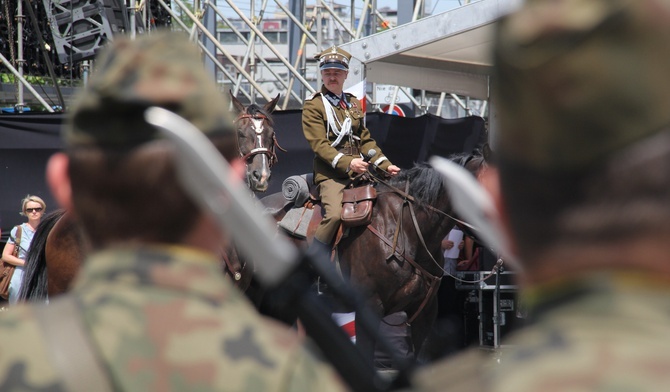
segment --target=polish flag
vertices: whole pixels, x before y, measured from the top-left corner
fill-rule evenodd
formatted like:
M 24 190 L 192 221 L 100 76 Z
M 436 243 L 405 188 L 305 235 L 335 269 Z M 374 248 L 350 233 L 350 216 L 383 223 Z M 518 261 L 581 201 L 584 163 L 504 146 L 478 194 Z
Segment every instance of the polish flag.
M 366 90 L 366 84 L 364 79 L 362 81 L 346 89 L 345 88 L 345 92 L 352 94 L 360 101 L 362 105 L 362 110 L 364 114 L 366 111 L 366 98 L 365 94 Z
M 333 320 L 344 330 L 347 335 L 351 339 L 352 343 L 356 343 L 355 322 L 355 311 L 350 313 L 333 313 L 332 316 Z

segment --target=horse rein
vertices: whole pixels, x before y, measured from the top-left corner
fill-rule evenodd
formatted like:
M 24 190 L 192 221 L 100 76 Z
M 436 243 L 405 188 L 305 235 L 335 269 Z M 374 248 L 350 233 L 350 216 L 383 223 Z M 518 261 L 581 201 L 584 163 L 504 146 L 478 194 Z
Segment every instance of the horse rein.
M 444 274 L 465 283 L 479 283 L 491 277 L 498 269 L 503 264 L 500 258 L 491 271 L 484 277 L 476 281 L 467 281 L 456 277 L 448 273 L 432 255 L 426 244 L 417 219 L 413 204 L 416 203 L 416 199 L 409 193 L 409 179 L 405 184 L 405 189 L 404 191 L 392 185 L 386 181 L 375 176 L 375 181 L 378 181 L 387 186 L 391 191 L 401 197 L 404 200 L 400 207 L 400 217 L 398 221 L 392 242 L 370 224 L 366 227 L 393 250 L 389 258 L 396 255 L 410 263 L 420 274 L 425 276 L 429 281 L 428 292 L 414 314 L 410 317 L 406 323 L 410 324 L 415 320 L 426 305 L 433 292 L 437 287 Z M 402 224 L 402 217 L 405 204 L 409 209 L 415 231 L 420 242 L 432 262 L 442 271 L 441 275 L 433 274 L 419 264 L 413 259 L 398 251 L 397 247 L 397 243 Z M 445 212 L 427 204 L 423 204 L 422 206 L 445 217 L 449 218 L 468 227 L 472 226 L 456 218 Z
M 248 119 L 252 121 L 253 128 L 256 135 L 254 146 L 248 153 L 244 154 L 241 149 L 238 138 L 238 150 L 240 156 L 246 163 L 256 155 L 262 154 L 267 156 L 269 161 L 269 166 L 272 167 L 278 160 L 275 149 L 275 147 L 284 152 L 287 152 L 278 143 L 274 132 L 272 136 L 272 144 L 270 148 L 264 147 L 261 138 L 262 133 L 264 132 L 263 123 L 264 121 L 268 121 L 268 117 L 260 113 L 258 113 L 253 115 L 245 113 L 238 116 L 235 120 L 236 125 L 241 119 Z
M 408 193 L 409 182 L 406 183 L 406 190 L 404 191 L 392 185 L 388 182 L 376 176 L 375 175 L 374 180 L 379 182 L 391 189 L 391 192 L 395 193 L 405 200 L 410 202 L 410 211 L 412 215 L 414 225 L 422 244 L 434 263 L 439 266 L 439 264 L 432 256 L 428 250 L 418 226 L 414 211 L 411 205 L 411 203 L 417 203 L 414 197 Z M 475 281 L 463 280 L 447 272 L 444 268 L 440 267 L 446 275 L 464 283 L 479 283 L 487 279 L 494 274 L 498 267 L 502 265 L 503 260 L 499 259 L 487 276 L 481 279 Z M 451 215 L 428 204 L 421 205 L 422 206 L 446 217 L 470 229 L 476 230 L 476 228 L 469 224 Z

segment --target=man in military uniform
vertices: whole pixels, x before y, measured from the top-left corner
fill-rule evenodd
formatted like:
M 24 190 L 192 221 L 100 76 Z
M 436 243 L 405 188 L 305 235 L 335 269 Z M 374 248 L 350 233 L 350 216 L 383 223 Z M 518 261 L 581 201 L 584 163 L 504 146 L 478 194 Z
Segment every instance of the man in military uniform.
M 50 390 L 114 391 L 345 391 L 336 374 L 307 350 L 302 339 L 281 325 L 261 317 L 247 300 L 223 277 L 217 255 L 223 234 L 207 211 L 200 211 L 178 182 L 174 147 L 168 140 L 156 138 L 156 130 L 144 121 L 145 108 L 158 105 L 182 115 L 206 134 L 229 161 L 237 158 L 236 137 L 227 103 L 211 77 L 205 73 L 198 48 L 183 35 L 156 32 L 133 41 L 118 37 L 96 62 L 96 71 L 71 110 L 63 132 L 67 152 L 54 155 L 47 166 L 47 179 L 57 202 L 77 216 L 93 248 L 69 294 L 51 299 L 50 305 L 24 305 L 2 313 L 0 320 L 0 391 Z M 243 166 L 235 160 L 237 171 Z
M 670 41 L 670 0 L 528 0 L 520 10 L 500 21 L 495 39 L 493 89 L 499 117 L 496 139 L 497 169 L 489 170 L 483 179 L 497 203 L 513 248 L 524 269 L 521 295 L 530 312 L 530 325 L 508 336 L 498 359 L 474 350 L 461 357 L 453 357 L 423 370 L 416 378 L 419 390 L 480 391 L 667 391 L 670 384 L 670 220 Z
M 322 204 L 325 211 L 324 217 L 315 234 L 316 243 L 329 248 L 340 223 L 342 192 L 353 177 L 366 171 L 369 164 L 365 157 L 378 168 L 393 176 L 399 172 L 400 168 L 392 164 L 383 154 L 364 124 L 364 114 L 360 101 L 351 94 L 343 92 L 343 86 L 348 74 L 350 54 L 340 48 L 332 47 L 318 54 L 319 66 L 323 83 L 321 90 L 306 100 L 303 108 L 302 121 L 303 133 L 315 154 L 313 170 L 314 174 L 314 183 L 318 185 Z M 371 149 L 375 154 L 370 154 Z

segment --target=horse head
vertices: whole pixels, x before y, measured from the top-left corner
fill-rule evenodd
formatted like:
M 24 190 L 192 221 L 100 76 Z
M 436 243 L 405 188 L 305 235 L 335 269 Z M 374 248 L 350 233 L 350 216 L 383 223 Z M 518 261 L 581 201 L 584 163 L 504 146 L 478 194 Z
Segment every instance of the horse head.
M 238 147 L 240 155 L 246 163 L 246 176 L 249 187 L 253 191 L 263 192 L 267 190 L 273 164 L 277 162 L 276 148 L 283 150 L 278 144 L 275 136 L 274 123 L 271 116 L 279 99 L 279 94 L 262 107 L 252 104 L 246 107 L 230 92 L 237 117 L 235 122 L 238 136 Z

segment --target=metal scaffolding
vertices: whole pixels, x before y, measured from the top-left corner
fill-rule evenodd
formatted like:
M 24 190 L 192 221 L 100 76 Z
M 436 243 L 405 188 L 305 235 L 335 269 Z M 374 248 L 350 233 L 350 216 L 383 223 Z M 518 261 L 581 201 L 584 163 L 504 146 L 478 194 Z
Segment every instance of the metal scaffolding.
M 426 38 L 438 40 L 439 35 L 458 34 L 435 27 L 448 21 L 458 29 L 467 29 L 492 23 L 498 14 L 480 12 L 481 5 L 501 8 L 500 4 L 516 0 L 484 0 L 459 8 L 460 15 L 466 15 L 470 6 L 479 6 L 466 18 L 469 22 L 456 24 L 448 17 L 421 24 L 423 20 L 439 17 L 424 14 L 425 6 L 423 0 L 414 0 L 411 15 L 394 15 L 376 8 L 376 0 L 351 1 L 350 5 L 337 4 L 332 0 L 314 0 L 313 4 L 307 6 L 304 0 L 290 0 L 288 7 L 279 0 L 261 0 L 260 7 L 256 7 L 256 0 L 250 0 L 247 14 L 232 0 L 187 3 L 183 0 L 125 0 L 125 7 L 121 7 L 130 22 L 122 33 L 132 36 L 149 33 L 158 26 L 151 23 L 158 19 L 175 30 L 185 31 L 201 47 L 205 61 L 211 65 L 222 90 L 230 90 L 243 101 L 270 100 L 278 93 L 284 97 L 281 109 L 302 107 L 303 99 L 318 88 L 321 79 L 313 55 L 334 44 L 340 45 L 355 56 L 345 89 L 368 79 L 364 93 L 372 109 L 392 111 L 399 101 L 414 106 L 418 115 L 430 112 L 442 116 L 447 101 L 459 110 L 458 114 L 485 114 L 488 89 L 486 65 L 477 64 L 475 72 L 450 71 L 437 72 L 428 67 L 428 73 L 439 77 L 460 78 L 459 82 L 447 87 L 444 83 L 412 83 L 418 76 L 401 85 L 397 85 L 402 78 L 387 77 L 394 72 L 407 72 L 406 64 L 377 61 L 385 56 L 420 44 Z M 5 66 L 17 79 L 17 108 L 25 105 L 22 93 L 25 86 L 34 97 L 48 112 L 53 110 L 24 77 L 24 62 L 21 57 L 23 39 L 18 36 L 17 59 L 0 58 Z M 216 17 L 215 28 L 207 27 L 203 18 L 208 13 Z M 387 86 L 384 95 L 380 97 L 375 84 Z M 16 18 L 20 24 L 23 20 L 21 7 L 16 8 Z M 294 31 L 290 42 L 282 36 Z M 386 79 L 377 76 L 381 66 Z M 407 24 L 395 26 L 403 18 Z M 52 71 L 53 84 L 59 85 Z M 268 11 L 275 13 L 268 18 Z

